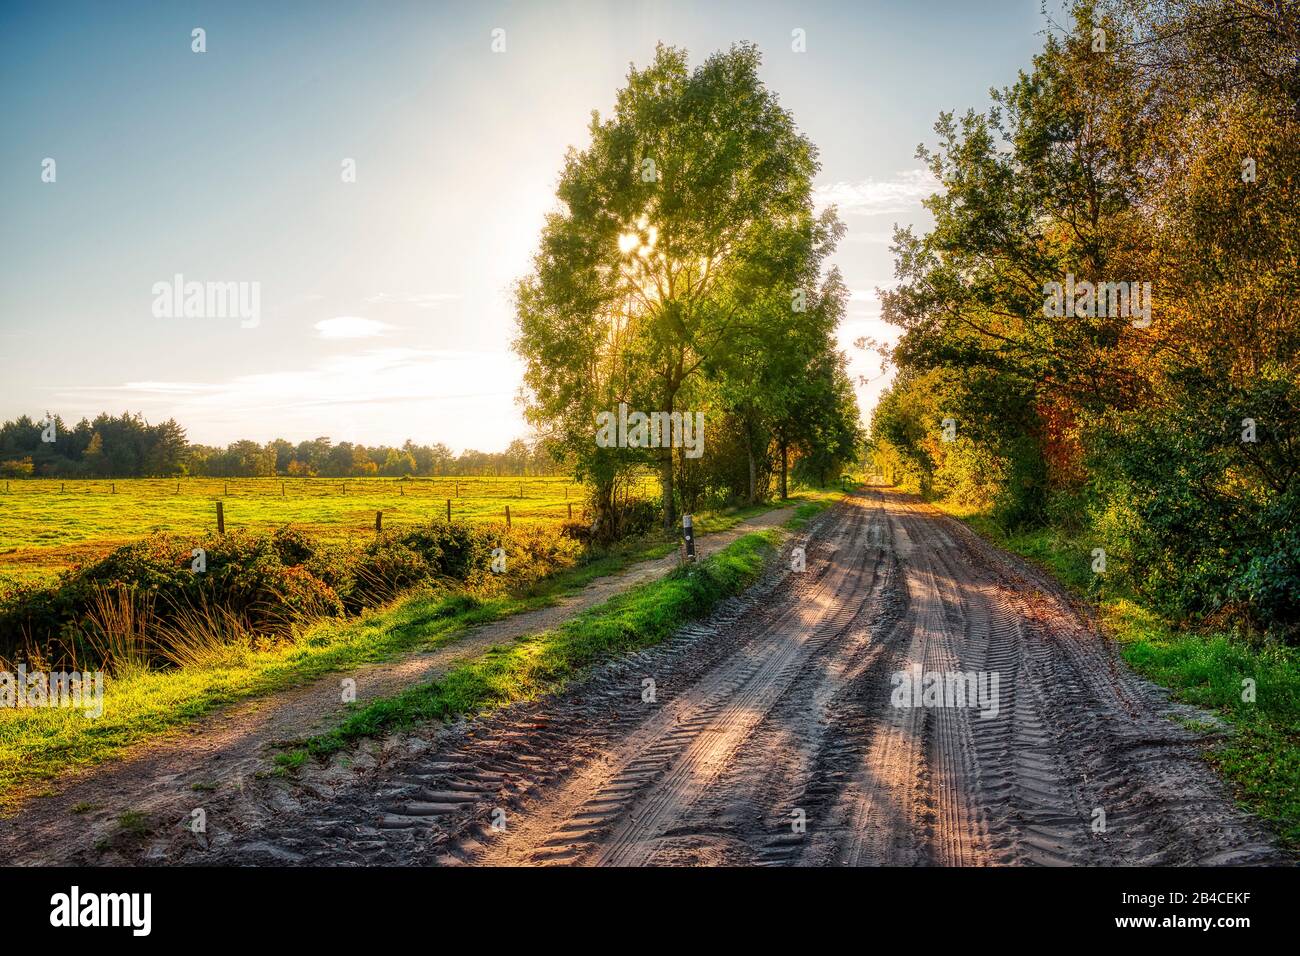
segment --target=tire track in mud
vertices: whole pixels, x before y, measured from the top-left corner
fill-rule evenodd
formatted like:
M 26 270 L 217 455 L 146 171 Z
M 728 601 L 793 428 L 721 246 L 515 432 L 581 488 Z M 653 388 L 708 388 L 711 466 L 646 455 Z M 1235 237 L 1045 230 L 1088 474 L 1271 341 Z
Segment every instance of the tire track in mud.
M 502 842 L 503 862 L 586 862 L 609 865 L 644 864 L 662 850 L 669 856 L 690 856 L 710 841 L 692 828 L 690 808 L 706 793 L 803 669 L 843 632 L 862 606 L 853 597 L 860 592 L 863 578 L 876 573 L 857 544 L 863 522 L 856 510 L 823 535 L 813 555 L 819 566 L 811 579 L 799 578 L 786 597 L 764 606 L 761 612 L 736 624 L 752 633 L 743 649 L 671 704 L 601 766 L 574 781 L 537 820 L 531 821 L 519 840 L 526 848 L 518 859 L 512 852 L 513 833 Z M 708 859 L 721 863 L 725 848 Z M 541 850 L 531 849 L 541 836 Z
M 822 772 L 847 776 L 827 814 L 827 826 L 793 862 L 824 865 L 925 864 L 957 865 L 990 862 L 982 853 L 981 822 L 970 797 L 969 731 L 963 710 L 892 705 L 896 680 L 906 674 L 961 671 L 956 645 L 963 618 L 955 601 L 940 585 L 940 572 L 928 550 L 918 546 L 920 531 L 906 513 L 890 513 L 884 543 L 899 561 L 898 588 L 904 593 L 894 601 L 906 610 L 899 618 L 882 617 L 877 629 L 878 655 L 841 702 L 835 718 L 840 733 L 827 752 L 833 763 Z M 951 547 L 951 540 L 941 534 L 936 536 L 939 547 Z
M 186 835 L 154 841 L 148 858 L 201 864 L 410 865 L 466 863 L 490 833 L 494 813 L 505 813 L 513 828 L 516 810 L 615 743 L 620 737 L 672 704 L 674 697 L 739 650 L 754 623 L 775 613 L 771 593 L 779 587 L 812 594 L 830 565 L 824 545 L 809 545 L 808 572 L 792 583 L 786 565 L 773 563 L 750 590 L 721 604 L 708 620 L 689 624 L 667 642 L 607 663 L 561 697 L 516 705 L 489 715 L 444 726 L 431 724 L 362 745 L 322 766 L 307 767 L 298 781 L 264 780 L 231 798 L 208 800 L 208 838 L 198 841 Z M 828 511 L 786 545 L 802 544 L 832 516 Z M 653 674 L 659 705 L 642 703 L 642 681 Z M 459 793 L 471 799 L 448 800 L 447 793 Z
M 873 487 L 822 515 L 775 560 L 755 587 L 662 645 L 609 663 L 562 694 L 472 720 L 395 735 L 307 774 L 302 783 L 270 786 L 234 827 L 219 829 L 207 847 L 167 851 L 182 862 L 632 865 L 1011 865 L 1289 863 L 1260 824 L 1236 809 L 1200 756 L 1199 737 L 1167 718 L 1191 710 L 1170 705 L 1160 690 L 1134 676 L 1054 583 L 911 496 Z M 897 706 L 900 675 L 920 673 L 997 675 L 997 695 L 962 706 Z M 807 571 L 789 570 L 789 547 L 807 547 Z M 645 679 L 654 681 L 654 701 L 642 700 Z

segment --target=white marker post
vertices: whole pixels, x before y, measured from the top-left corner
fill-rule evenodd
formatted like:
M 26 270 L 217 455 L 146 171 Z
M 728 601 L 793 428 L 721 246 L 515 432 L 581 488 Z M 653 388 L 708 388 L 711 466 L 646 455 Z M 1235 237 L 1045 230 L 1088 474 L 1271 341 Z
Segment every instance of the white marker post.
M 695 561 L 695 552 L 693 531 L 692 516 L 689 514 L 684 514 L 682 523 L 686 554 L 686 561 L 691 562 Z

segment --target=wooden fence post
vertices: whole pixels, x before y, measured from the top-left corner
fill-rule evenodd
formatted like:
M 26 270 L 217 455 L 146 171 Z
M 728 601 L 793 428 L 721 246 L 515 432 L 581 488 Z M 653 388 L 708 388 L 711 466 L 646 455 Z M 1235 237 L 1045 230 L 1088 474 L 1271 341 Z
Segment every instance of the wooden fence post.
M 376 511 L 375 527 L 376 533 L 381 533 L 383 529 L 382 526 L 382 511 Z
M 572 521 L 573 516 L 572 513 L 572 503 L 567 501 L 568 516 L 568 520 Z
M 115 481 L 114 483 L 110 483 L 111 493 L 111 494 L 115 495 Z
M 449 524 L 451 521 L 451 499 L 446 499 L 446 508 L 447 520 Z
M 216 504 L 217 518 L 217 526 L 218 534 L 224 534 L 225 530 L 224 512 L 223 503 L 219 500 Z
M 282 486 L 281 490 L 282 494 L 282 498 L 285 497 L 285 483 L 286 482 L 282 481 Z
M 505 505 L 505 516 L 508 529 L 511 527 L 511 518 L 510 509 L 509 505 Z

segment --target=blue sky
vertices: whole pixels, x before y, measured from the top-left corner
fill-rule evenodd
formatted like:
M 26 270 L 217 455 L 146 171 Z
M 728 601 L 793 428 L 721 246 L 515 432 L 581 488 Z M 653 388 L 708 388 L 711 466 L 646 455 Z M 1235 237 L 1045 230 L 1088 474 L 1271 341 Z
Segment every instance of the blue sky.
M 596 2 L 464 3 L 3 3 L 0 21 L 0 418 L 52 411 L 72 420 L 101 411 L 141 411 L 152 421 L 175 416 L 197 442 L 312 437 L 394 443 L 407 439 L 494 451 L 527 431 L 516 402 L 521 366 L 508 348 L 514 329 L 508 288 L 526 272 L 568 145 L 584 146 L 591 110 L 608 111 L 631 63 L 646 64 L 659 41 L 688 49 L 693 62 L 738 40 L 755 41 L 764 54 L 763 77 L 821 152 L 820 198 L 837 201 L 849 231 L 836 259 L 854 296 L 840 336 L 858 375 L 879 376 L 879 360 L 851 349 L 858 335 L 888 336 L 873 290 L 894 275 L 887 241 L 894 223 L 928 222 L 918 200 L 930 189 L 914 155 L 941 110 L 986 106 L 989 87 L 1009 84 L 1041 45 L 1039 0 L 815 3 Z M 260 283 L 260 321 L 251 328 L 237 317 L 158 318 L 153 286 L 178 274 L 195 281 Z M 884 383 L 878 380 L 858 390 L 865 413 Z M 191 52 L 191 31 L 205 29 L 207 52 Z M 790 50 L 795 27 L 806 31 L 806 53 Z M 505 53 L 492 52 L 492 30 L 505 30 Z M 356 182 L 342 182 L 343 160 L 355 160 Z M 55 160 L 55 182 L 42 182 L 44 159 Z

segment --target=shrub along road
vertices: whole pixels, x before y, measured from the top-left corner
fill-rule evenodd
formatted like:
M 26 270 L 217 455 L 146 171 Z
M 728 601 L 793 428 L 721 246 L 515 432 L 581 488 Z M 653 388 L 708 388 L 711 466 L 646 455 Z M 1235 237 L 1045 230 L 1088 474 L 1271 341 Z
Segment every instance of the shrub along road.
M 562 691 L 456 724 L 422 724 L 335 752 L 328 762 L 305 764 L 298 780 L 264 781 L 208 814 L 208 832 L 199 838 L 180 828 L 132 844 L 132 854 L 186 863 L 423 864 L 939 864 L 943 865 L 1270 864 L 1290 862 L 1262 825 L 1237 808 L 1202 758 L 1206 713 L 1169 702 L 1165 693 L 1133 674 L 1055 584 L 919 501 L 894 491 L 870 488 L 816 519 L 753 586 L 658 645 L 622 655 Z M 923 687 L 929 675 L 970 673 L 975 700 L 902 698 L 899 674 L 916 674 Z M 806 571 L 792 570 L 788 549 L 806 547 Z

